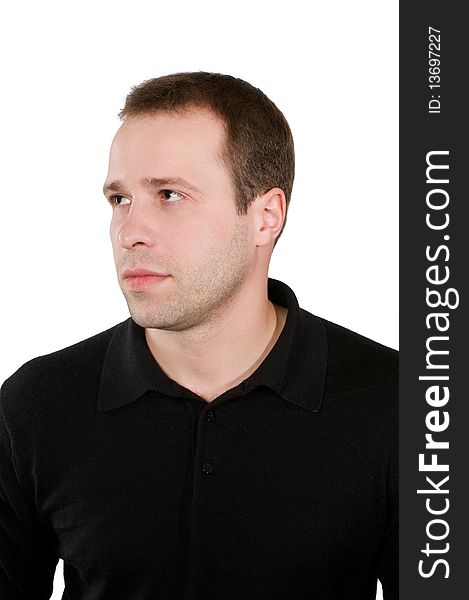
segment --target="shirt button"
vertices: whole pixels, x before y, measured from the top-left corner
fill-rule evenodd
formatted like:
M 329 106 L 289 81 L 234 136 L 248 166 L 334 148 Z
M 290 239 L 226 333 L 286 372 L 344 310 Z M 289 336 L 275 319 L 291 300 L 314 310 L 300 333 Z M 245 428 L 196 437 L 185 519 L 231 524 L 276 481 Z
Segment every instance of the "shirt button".
M 213 411 L 209 411 L 206 415 L 206 422 L 214 422 L 216 419 L 216 415 Z
M 204 462 L 201 467 L 203 473 L 204 472 L 206 474 L 210 474 L 212 473 L 214 469 L 214 465 L 210 462 Z

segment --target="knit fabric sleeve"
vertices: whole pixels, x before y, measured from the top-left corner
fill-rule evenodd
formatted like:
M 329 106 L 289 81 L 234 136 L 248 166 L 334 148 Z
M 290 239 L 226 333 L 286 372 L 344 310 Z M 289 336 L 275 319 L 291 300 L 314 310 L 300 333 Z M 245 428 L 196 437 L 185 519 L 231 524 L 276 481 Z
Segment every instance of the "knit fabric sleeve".
M 51 537 L 47 535 L 36 511 L 34 498 L 28 497 L 21 484 L 15 464 L 15 454 L 22 450 L 14 444 L 15 433 L 14 425 L 8 421 L 3 410 L 7 403 L 11 414 L 12 398 L 8 396 L 4 385 L 0 392 L 0 599 L 5 600 L 45 600 L 51 597 L 53 589 L 53 581 L 58 558 L 54 553 Z

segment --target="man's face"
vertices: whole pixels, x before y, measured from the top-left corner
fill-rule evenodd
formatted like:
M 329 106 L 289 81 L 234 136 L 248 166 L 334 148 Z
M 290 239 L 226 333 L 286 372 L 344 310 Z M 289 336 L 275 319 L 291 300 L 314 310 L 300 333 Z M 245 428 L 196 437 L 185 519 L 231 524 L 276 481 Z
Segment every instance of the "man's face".
M 105 193 L 113 206 L 110 233 L 119 284 L 126 299 L 131 316 L 140 326 L 170 330 L 183 330 L 210 320 L 219 308 L 225 305 L 239 288 L 249 270 L 250 256 L 249 215 L 236 215 L 235 200 L 230 175 L 218 155 L 224 132 L 221 122 L 207 111 L 194 111 L 187 115 L 161 114 L 128 119 L 117 132 L 112 144 Z M 126 278 L 124 271 L 141 268 L 162 274 L 168 277 Z

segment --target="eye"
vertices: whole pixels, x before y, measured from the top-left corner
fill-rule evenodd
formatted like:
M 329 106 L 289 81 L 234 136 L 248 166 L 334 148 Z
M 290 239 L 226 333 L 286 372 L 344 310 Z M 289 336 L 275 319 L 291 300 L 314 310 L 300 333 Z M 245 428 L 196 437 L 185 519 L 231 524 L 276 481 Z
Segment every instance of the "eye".
M 160 192 L 167 203 L 176 203 L 180 201 L 184 198 L 183 194 L 180 193 L 174 190 L 168 189 L 164 189 Z
M 123 196 L 118 194 L 115 194 L 110 196 L 109 201 L 112 206 L 120 206 L 123 204 L 129 204 L 130 202 L 128 199 Z M 120 202 L 120 199 L 126 200 L 126 202 Z

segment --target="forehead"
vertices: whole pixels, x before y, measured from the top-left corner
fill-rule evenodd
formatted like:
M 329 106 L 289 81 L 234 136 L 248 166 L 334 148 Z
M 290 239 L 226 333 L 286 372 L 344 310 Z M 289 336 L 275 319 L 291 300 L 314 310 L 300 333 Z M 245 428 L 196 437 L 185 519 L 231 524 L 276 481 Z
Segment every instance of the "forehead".
M 115 154 L 132 152 L 139 153 L 145 150 L 157 150 L 164 147 L 167 152 L 173 151 L 186 152 L 212 152 L 213 158 L 218 156 L 225 135 L 223 122 L 210 111 L 201 109 L 192 109 L 183 112 L 147 114 L 131 117 L 126 120 L 117 132 L 112 143 L 111 152 Z
M 221 146 L 224 140 L 225 130 L 220 119 L 207 110 L 195 109 L 181 113 L 159 113 L 128 118 L 118 130 L 111 145 L 107 182 L 117 180 L 130 183 L 140 181 L 144 178 L 172 178 L 181 177 L 200 189 L 215 185 L 225 185 L 231 181 L 225 164 L 220 155 Z

